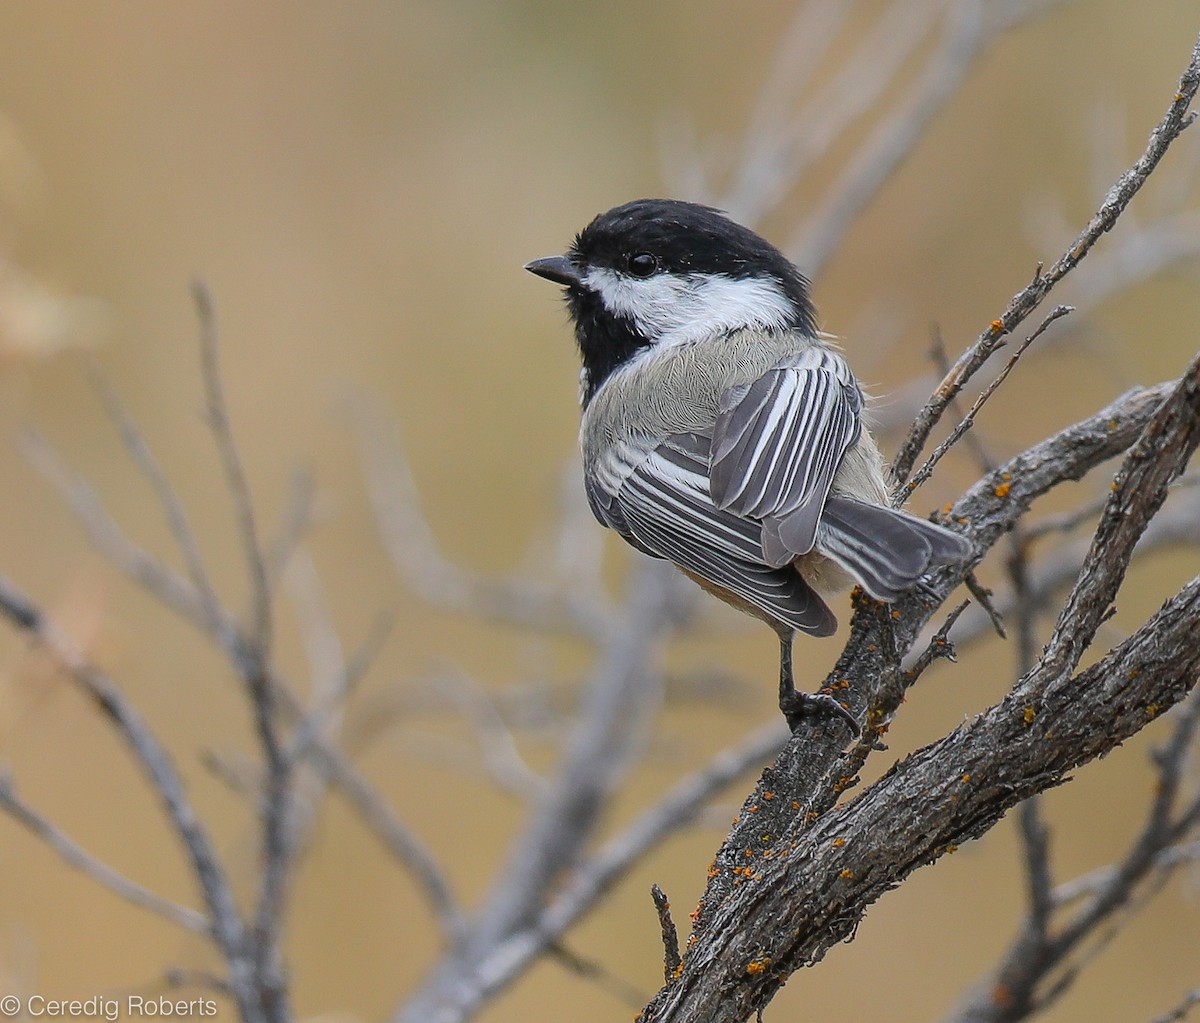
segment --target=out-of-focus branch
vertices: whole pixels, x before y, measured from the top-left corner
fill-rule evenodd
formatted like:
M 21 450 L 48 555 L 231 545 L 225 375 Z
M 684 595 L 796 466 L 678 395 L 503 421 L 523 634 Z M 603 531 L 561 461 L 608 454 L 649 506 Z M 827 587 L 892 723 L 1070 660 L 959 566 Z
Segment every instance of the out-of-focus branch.
M 599 577 L 575 574 L 560 586 L 519 579 L 487 579 L 461 568 L 443 554 L 421 509 L 417 491 L 400 445 L 390 438 L 380 415 L 362 414 L 356 415 L 361 456 L 380 535 L 402 581 L 430 605 L 507 624 L 580 636 L 595 641 L 603 640 L 607 631 L 617 626 L 619 615 L 604 596 Z M 566 530 L 573 519 L 568 515 Z
M 530 924 L 488 950 L 481 960 L 465 965 L 457 987 L 443 991 L 435 1018 L 444 1023 L 461 1023 L 479 1011 L 486 1002 L 509 985 L 603 898 L 645 855 L 696 820 L 715 796 L 772 755 L 786 739 L 786 729 L 775 720 L 713 759 L 708 765 L 679 782 L 660 802 L 643 813 L 632 824 L 607 841 L 575 870 L 566 886 Z M 435 1004 L 431 997 L 425 1004 Z
M 805 97 L 817 69 L 832 50 L 851 4 L 807 3 L 799 9 L 777 51 L 741 140 L 719 152 L 728 173 L 671 133 L 664 156 L 665 176 L 675 192 L 726 209 L 737 220 L 752 226 L 777 209 L 831 150 L 867 116 L 876 115 L 876 123 L 841 166 L 828 193 L 809 206 L 815 212 L 796 229 L 786 249 L 808 275 L 816 277 L 853 223 L 926 132 L 931 122 L 953 97 L 982 53 L 1004 32 L 1061 4 L 1062 0 L 957 0 L 914 3 L 892 0 L 855 42 L 852 54 L 840 62 L 840 69 Z M 921 52 L 938 23 L 942 32 L 930 55 Z M 906 87 L 904 79 L 919 59 L 921 63 L 916 83 Z M 714 181 L 727 177 L 724 187 Z
M 26 433 L 23 446 L 27 459 L 60 493 L 93 543 L 117 568 L 183 618 L 209 636 L 235 665 L 240 665 L 241 638 L 237 620 L 220 604 L 213 618 L 190 580 L 174 572 L 126 535 L 107 512 L 97 493 L 84 479 L 68 469 L 50 446 L 36 434 Z M 462 918 L 448 883 L 429 850 L 412 829 L 401 821 L 341 751 L 313 733 L 296 748 L 304 748 L 309 759 L 333 782 L 384 846 L 413 877 L 429 904 L 449 944 L 454 944 L 461 932 Z M 281 712 L 294 722 L 305 715 L 292 686 L 272 667 L 272 684 L 277 691 Z M 305 739 L 302 731 L 292 740 Z
M 973 994 L 947 1019 L 947 1023 L 1015 1023 L 1047 1008 L 1072 984 L 1081 965 L 1071 960 L 1096 955 L 1117 932 L 1105 927 L 1117 913 L 1129 913 L 1158 889 L 1180 864 L 1190 861 L 1190 855 L 1180 855 L 1182 840 L 1195 835 L 1200 816 L 1196 801 L 1185 807 L 1178 806 L 1182 778 L 1200 719 L 1200 702 L 1194 693 L 1177 714 L 1171 739 L 1154 757 L 1159 777 L 1154 799 L 1145 823 L 1122 861 L 1059 888 L 1047 888 L 1040 921 L 1033 921 L 1034 909 L 1005 954 L 995 974 L 976 986 Z M 1086 893 L 1088 901 L 1069 919 L 1049 929 L 1050 915 L 1057 909 L 1079 900 Z M 1027 940 L 1035 932 L 1038 941 Z
M 208 918 L 192 909 L 173 902 L 129 879 L 82 848 L 64 832 L 41 815 L 17 795 L 9 779 L 0 777 L 0 808 L 60 856 L 71 866 L 79 870 L 122 899 L 141 908 L 146 909 L 183 928 L 212 938 L 212 929 Z
M 1200 987 L 1187 993 L 1179 1003 L 1169 1011 L 1154 1018 L 1150 1023 L 1178 1023 L 1189 1015 L 1192 1008 L 1200 1004 Z
M 194 612 L 206 616 L 210 628 L 218 628 L 220 603 L 208 575 L 195 533 L 192 529 L 181 499 L 158 462 L 137 425 L 94 359 L 88 358 L 84 363 L 90 381 L 130 458 L 152 487 L 174 539 L 183 556 L 196 598 Z M 75 491 L 76 487 L 67 483 L 65 471 L 57 465 L 53 453 L 45 443 L 33 441 L 34 447 L 27 446 L 27 454 L 36 458 L 37 466 L 63 489 Z M 99 504 L 84 497 L 88 504 Z M 112 528 L 106 531 L 111 536 Z
M 590 674 L 554 780 L 531 811 L 528 822 L 511 849 L 492 890 L 472 920 L 461 947 L 441 961 L 414 996 L 399 1007 L 397 1023 L 465 1018 L 463 1004 L 478 1005 L 478 993 L 484 986 L 478 965 L 532 928 L 542 911 L 547 893 L 578 866 L 613 791 L 640 751 L 645 723 L 653 718 L 651 704 L 658 701 L 662 687 L 655 659 L 662 640 L 679 620 L 680 606 L 691 604 L 682 579 L 667 565 L 646 559 L 639 560 L 628 586 L 628 598 L 619 626 L 607 632 L 597 664 Z
M 933 56 L 926 64 L 917 82 L 893 110 L 887 112 L 836 176 L 836 184 L 817 206 L 815 215 L 803 224 L 786 247 L 797 263 L 815 278 L 863 210 L 923 136 L 933 120 L 955 94 L 985 48 L 1006 30 L 1056 5 L 1042 0 L 1010 0 L 996 4 L 982 0 L 961 0 L 950 7 L 941 43 Z
M 110 722 L 148 778 L 186 852 L 207 907 L 212 935 L 228 965 L 230 988 L 234 993 L 244 1020 L 250 1023 L 276 1023 L 278 1017 L 268 1013 L 259 998 L 254 956 L 227 877 L 206 830 L 193 809 L 172 759 L 112 680 L 88 662 L 65 635 L 34 604 L 7 579 L 0 577 L 0 613 L 13 625 L 32 636 L 103 715 Z

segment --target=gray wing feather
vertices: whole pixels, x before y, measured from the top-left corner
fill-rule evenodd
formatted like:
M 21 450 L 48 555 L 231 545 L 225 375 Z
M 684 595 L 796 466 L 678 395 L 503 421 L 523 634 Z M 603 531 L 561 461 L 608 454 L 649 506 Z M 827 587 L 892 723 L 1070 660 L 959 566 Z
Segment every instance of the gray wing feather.
M 820 515 L 841 458 L 861 433 L 862 394 L 847 364 L 837 353 L 816 345 L 777 364 L 746 388 L 731 388 L 723 397 L 714 429 L 709 489 L 718 508 L 757 519 L 787 519 L 788 529 L 785 539 L 794 557 L 812 550 Z
M 606 479 L 624 478 L 614 495 L 597 484 L 588 484 L 589 500 L 600 521 L 621 533 L 635 547 L 658 558 L 664 558 L 738 596 L 782 624 L 811 634 L 828 635 L 836 629 L 836 619 L 821 599 L 792 568 L 774 568 L 763 563 L 761 524 L 715 506 L 710 495 L 708 480 L 709 438 L 698 434 L 675 435 L 648 452 L 634 466 L 628 462 L 620 468 L 607 467 Z M 609 458 L 629 457 L 616 451 Z

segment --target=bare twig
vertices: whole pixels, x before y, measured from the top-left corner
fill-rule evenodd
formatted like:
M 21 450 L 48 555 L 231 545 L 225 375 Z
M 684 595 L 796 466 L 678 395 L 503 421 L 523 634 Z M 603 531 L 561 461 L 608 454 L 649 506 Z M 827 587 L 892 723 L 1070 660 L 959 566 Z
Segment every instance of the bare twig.
M 816 276 L 834 252 L 852 223 L 912 150 L 945 104 L 953 97 L 985 48 L 1006 30 L 1049 9 L 1053 4 L 1021 0 L 999 3 L 986 3 L 981 0 L 965 0 L 950 7 L 940 46 L 924 66 L 917 82 L 895 108 L 882 118 L 837 176 L 835 185 L 818 206 L 819 212 L 799 229 L 785 248 L 809 274 Z
M 257 529 L 255 512 L 239 449 L 233 434 L 218 361 L 219 349 L 215 312 L 210 294 L 202 282 L 196 282 L 192 288 L 200 325 L 201 365 L 206 397 L 207 421 L 225 473 L 227 487 L 233 502 L 251 590 L 248 633 L 240 635 L 236 665 L 246 685 L 253 712 L 255 727 L 267 767 L 260 818 L 262 827 L 262 869 L 253 928 L 256 963 L 264 998 L 272 1005 L 286 1002 L 280 943 L 286 885 L 293 852 L 290 834 L 292 810 L 291 770 L 278 729 L 275 687 L 271 683 L 270 660 L 273 635 L 272 595 L 267 562 Z
M 462 1021 L 470 1017 L 490 998 L 510 984 L 573 924 L 598 904 L 602 897 L 647 853 L 696 819 L 714 796 L 772 754 L 787 734 L 781 722 L 773 721 L 736 746 L 717 756 L 709 765 L 677 784 L 660 802 L 643 813 L 631 825 L 612 838 L 572 874 L 569 885 L 547 906 L 530 926 L 488 950 L 483 958 L 462 966 L 457 984 L 443 993 L 439 1004 L 446 1020 Z M 419 1019 L 412 1001 L 402 1019 Z
M 547 794 L 548 782 L 534 771 L 521 755 L 514 737 L 492 699 L 470 676 L 462 672 L 453 672 L 445 678 L 443 683 L 472 726 L 477 737 L 484 765 L 494 782 L 504 790 L 532 804 L 539 798 Z
M 225 474 L 229 492 L 233 500 L 245 562 L 250 577 L 251 591 L 250 638 L 258 657 L 264 657 L 271 645 L 272 621 L 271 590 L 266 558 L 262 550 L 253 503 L 238 447 L 233 434 L 219 366 L 219 347 L 214 305 L 207 287 L 200 281 L 193 285 L 193 296 L 199 318 L 201 363 L 206 397 L 206 416 Z M 266 744 L 277 745 L 273 736 L 262 736 Z M 262 698 L 269 704 L 269 695 L 264 693 Z
M 950 449 L 973 427 L 977 414 L 996 390 L 1007 378 L 1023 354 L 1052 323 L 1073 311 L 1073 306 L 1059 305 L 1046 316 L 1032 334 L 1027 337 L 1010 358 L 1001 371 L 978 396 L 972 405 L 944 441 L 939 445 L 896 497 L 897 505 L 901 504 L 917 489 L 930 478 L 936 466 Z
M 9 779 L 0 777 L 0 808 L 48 846 L 68 863 L 125 901 L 154 913 L 173 923 L 190 931 L 212 937 L 210 921 L 202 914 L 173 902 L 136 883 L 87 852 L 62 831 L 18 797 Z
M 212 619 L 205 598 L 189 579 L 173 571 L 138 545 L 129 540 L 107 512 L 97 492 L 80 476 L 67 467 L 41 434 L 26 429 L 19 440 L 22 453 L 31 466 L 59 493 L 82 527 L 93 545 L 110 560 L 118 570 L 153 594 L 162 604 L 214 635 L 222 646 L 233 642 L 237 626 L 231 619 Z
M 382 416 L 360 406 L 354 414 L 364 471 L 381 537 L 401 580 L 429 604 L 510 624 L 575 635 L 601 642 L 620 617 L 602 596 L 598 584 L 575 578 L 566 585 L 550 586 L 520 579 L 485 579 L 460 568 L 443 554 L 421 510 L 417 490 L 399 444 L 389 436 Z
M 664 982 L 668 984 L 675 978 L 682 967 L 682 961 L 677 930 L 671 914 L 669 901 L 659 884 L 651 884 L 651 895 L 659 921 L 664 953 Z
M 1194 1007 L 1200 1004 L 1200 988 L 1196 988 L 1185 995 L 1178 1005 L 1167 1012 L 1155 1017 L 1149 1023 L 1178 1023 L 1186 1018 Z
M 112 724 L 149 779 L 185 849 L 206 904 L 212 932 L 230 970 L 230 983 L 244 1020 L 250 1023 L 272 1023 L 279 1017 L 261 1003 L 257 967 L 228 879 L 205 829 L 192 807 L 172 760 L 112 680 L 86 661 L 67 637 L 50 622 L 24 594 L 0 576 L 0 613 L 17 627 L 32 635 Z
M 189 577 L 197 595 L 199 610 L 206 616 L 209 628 L 219 628 L 220 603 L 207 572 L 197 538 L 178 494 L 162 469 L 130 413 L 93 358 L 84 361 L 90 382 L 98 395 L 108 416 L 113 423 L 130 458 L 152 487 L 177 545 L 184 557 Z
M 906 671 L 906 688 L 911 687 L 936 660 L 944 659 L 954 662 L 958 659 L 954 644 L 949 639 L 949 633 L 963 612 L 969 605 L 969 601 L 962 601 L 950 613 L 931 638 L 925 648 Z
M 1142 155 L 1116 182 L 1095 214 L 1066 251 L 1044 272 L 1039 268 L 1030 284 L 1012 298 L 1004 311 L 959 358 L 919 414 L 892 465 L 893 484 L 898 491 L 902 488 L 929 435 L 952 400 L 964 385 L 1026 317 L 1036 308 L 1055 285 L 1066 276 L 1083 260 L 1100 237 L 1111 229 L 1175 140 L 1193 121 L 1196 114 L 1188 110 L 1200 84 L 1200 44 L 1199 40 L 1193 48 L 1190 61 L 1180 80 L 1178 90 L 1163 118 L 1153 131 Z
M 646 995 L 645 991 L 634 986 L 596 961 L 582 956 L 560 943 L 549 947 L 548 952 L 555 961 L 580 977 L 594 984 L 631 1008 L 636 1008 L 645 1002 Z
M 125 535 L 104 508 L 96 492 L 82 478 L 68 470 L 47 443 L 30 431 L 22 439 L 27 458 L 61 493 L 90 539 L 119 569 L 171 609 L 210 636 L 238 667 L 243 666 L 240 632 L 235 619 L 221 607 L 216 621 L 211 621 L 196 589 L 188 579 L 173 572 Z M 447 882 L 430 853 L 416 835 L 394 813 L 341 752 L 314 735 L 305 744 L 309 757 L 340 788 L 347 800 L 398 862 L 408 870 L 429 904 L 450 946 L 456 943 L 462 931 L 462 918 Z M 272 669 L 272 680 L 282 712 L 294 721 L 305 715 L 290 688 Z
M 971 572 L 964 577 L 964 585 L 975 599 L 977 605 L 983 610 L 995 633 L 1002 639 L 1007 639 L 1007 633 L 1003 616 L 992 600 L 992 593 L 980 583 L 975 573 Z

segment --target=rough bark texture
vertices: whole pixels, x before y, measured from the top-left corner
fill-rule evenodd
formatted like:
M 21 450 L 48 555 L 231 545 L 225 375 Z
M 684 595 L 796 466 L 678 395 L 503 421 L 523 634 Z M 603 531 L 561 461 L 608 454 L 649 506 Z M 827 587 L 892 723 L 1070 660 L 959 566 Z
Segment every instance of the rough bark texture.
M 679 977 L 665 986 L 639 1018 L 645 1023 L 740 1022 L 765 1005 L 794 969 L 819 961 L 831 945 L 850 936 L 869 905 L 915 870 L 990 829 L 1016 802 L 1063 782 L 1069 771 L 1110 750 L 1184 697 L 1195 684 L 1200 664 L 1200 578 L 1189 583 L 1126 641 L 1082 673 L 1075 670 L 1115 596 L 1135 544 L 1200 440 L 1200 364 L 1197 358 L 1179 384 L 1132 392 L 1092 417 L 1024 453 L 972 488 L 949 512 L 977 543 L 980 557 L 1038 494 L 1131 446 L 1096 531 L 1093 547 L 1043 655 L 1005 699 L 939 741 L 903 760 L 847 805 L 833 803 L 851 783 L 905 684 L 900 662 L 934 609 L 916 594 L 889 608 L 861 598 L 846 653 L 824 686 L 870 723 L 863 741 L 843 754 L 844 729 L 836 721 L 799 730 L 759 781 L 713 865 Z M 940 596 L 962 577 L 961 569 L 935 583 Z

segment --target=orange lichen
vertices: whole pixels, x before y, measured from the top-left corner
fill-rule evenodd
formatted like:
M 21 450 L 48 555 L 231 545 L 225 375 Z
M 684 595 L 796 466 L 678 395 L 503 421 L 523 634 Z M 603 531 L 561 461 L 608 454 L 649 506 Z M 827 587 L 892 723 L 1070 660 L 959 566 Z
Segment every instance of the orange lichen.
M 849 868 L 845 868 L 840 872 L 839 877 L 844 880 L 853 880 L 855 876 L 853 872 Z
M 993 321 L 990 325 L 991 330 L 993 334 L 998 334 L 1004 332 L 1004 323 L 998 319 Z
M 845 840 L 841 838 L 833 839 L 832 845 L 835 847 L 841 847 L 845 845 Z
M 1024 709 L 1023 716 L 1024 724 L 1028 725 L 1032 724 L 1037 715 L 1037 711 L 1033 706 L 1028 706 Z
M 763 973 L 771 963 L 771 958 L 764 956 L 759 956 L 746 965 L 746 973 L 753 975 L 757 975 Z
M 1004 499 L 1009 495 L 1011 488 L 1011 484 L 1007 482 L 1003 482 L 994 488 L 994 494 L 997 498 Z

